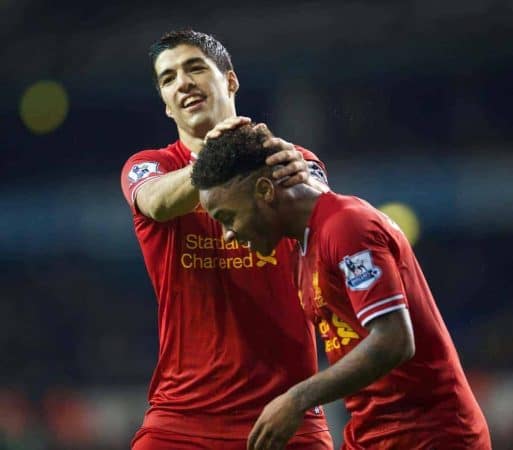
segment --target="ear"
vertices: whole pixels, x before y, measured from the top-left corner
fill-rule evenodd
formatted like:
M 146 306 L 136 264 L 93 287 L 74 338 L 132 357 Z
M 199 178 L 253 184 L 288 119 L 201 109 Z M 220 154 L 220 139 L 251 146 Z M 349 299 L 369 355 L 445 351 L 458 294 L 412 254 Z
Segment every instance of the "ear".
M 173 116 L 171 110 L 167 104 L 165 110 L 166 116 L 167 116 L 172 119 L 173 119 Z
M 275 197 L 276 192 L 274 184 L 272 180 L 266 177 L 259 177 L 255 183 L 255 192 L 254 190 L 255 199 L 263 201 L 266 203 L 272 203 Z
M 230 70 L 227 72 L 228 90 L 230 94 L 234 94 L 238 91 L 239 87 L 239 82 L 237 76 L 233 70 Z

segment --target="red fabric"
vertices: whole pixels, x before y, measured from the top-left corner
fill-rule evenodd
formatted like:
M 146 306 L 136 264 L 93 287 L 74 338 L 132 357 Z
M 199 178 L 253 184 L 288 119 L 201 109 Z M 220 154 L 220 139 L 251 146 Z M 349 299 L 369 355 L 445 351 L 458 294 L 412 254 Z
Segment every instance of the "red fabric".
M 137 433 L 132 442 L 132 450 L 173 450 L 177 449 L 184 450 L 246 450 L 247 439 L 217 439 L 193 436 L 193 437 L 177 433 L 170 433 L 146 428 L 142 428 Z M 331 437 L 328 431 L 310 433 L 296 437 L 288 443 L 285 450 L 332 450 L 333 446 Z
M 305 254 L 300 261 L 300 283 L 303 303 L 308 315 L 316 321 L 330 362 L 335 363 L 363 340 L 369 334 L 362 324 L 380 315 L 402 308 L 407 308 L 411 317 L 415 336 L 416 352 L 414 357 L 382 378 L 344 400 L 352 417 L 344 432 L 346 448 L 355 449 L 460 449 L 487 450 L 491 448 L 488 429 L 482 413 L 467 382 L 455 348 L 410 245 L 398 227 L 383 214 L 361 199 L 328 193 L 320 197 L 309 220 Z M 426 433 L 426 440 L 418 439 L 419 433 Z
M 164 223 L 154 222 L 138 212 L 133 200 L 139 186 L 149 179 L 187 166 L 193 157 L 181 142 L 177 142 L 164 149 L 143 151 L 131 157 L 122 170 L 121 181 L 123 192 L 132 209 L 135 230 L 158 301 L 159 356 L 149 389 L 150 408 L 142 426 L 191 435 L 218 438 L 246 438 L 263 407 L 271 400 L 294 384 L 315 373 L 317 369 L 314 326 L 306 320 L 299 304 L 292 267 L 297 260 L 295 243 L 283 239 L 272 256 L 264 258 L 237 243 L 224 243 L 220 225 L 199 208 L 194 212 Z M 318 414 L 310 410 L 298 434 L 328 429 L 322 409 Z

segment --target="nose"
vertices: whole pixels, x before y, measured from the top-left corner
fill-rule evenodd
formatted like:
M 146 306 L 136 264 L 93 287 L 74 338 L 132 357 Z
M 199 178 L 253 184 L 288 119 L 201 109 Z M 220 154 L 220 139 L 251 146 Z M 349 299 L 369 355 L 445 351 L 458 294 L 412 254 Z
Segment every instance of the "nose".
M 176 76 L 176 83 L 178 87 L 178 90 L 187 92 L 192 87 L 196 84 L 195 83 L 193 79 L 187 72 L 183 71 L 178 71 L 177 75 Z
M 234 240 L 235 240 L 236 236 L 235 232 L 232 230 L 230 229 L 226 230 L 225 228 L 224 233 L 224 239 L 226 242 L 230 242 Z

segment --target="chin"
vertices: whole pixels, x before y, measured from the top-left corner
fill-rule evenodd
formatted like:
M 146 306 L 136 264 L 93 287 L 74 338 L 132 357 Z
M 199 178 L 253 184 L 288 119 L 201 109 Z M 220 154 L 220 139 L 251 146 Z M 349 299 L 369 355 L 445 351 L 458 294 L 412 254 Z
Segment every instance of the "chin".
M 193 129 L 200 129 L 210 131 L 216 124 L 206 112 L 202 111 L 198 111 L 188 119 L 188 123 L 189 127 Z

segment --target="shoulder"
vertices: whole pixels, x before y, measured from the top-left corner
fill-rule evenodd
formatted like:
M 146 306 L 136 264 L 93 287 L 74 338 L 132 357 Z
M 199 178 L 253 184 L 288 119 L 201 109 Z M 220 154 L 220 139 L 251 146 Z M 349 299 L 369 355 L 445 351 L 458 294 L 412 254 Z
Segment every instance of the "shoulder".
M 343 251 L 349 252 L 362 245 L 374 245 L 385 240 L 382 234 L 382 219 L 379 211 L 373 207 L 367 202 L 357 197 L 339 195 L 332 193 L 322 195 L 317 224 L 321 247 L 328 253 Z
M 333 192 L 329 192 L 322 195 L 317 206 L 316 216 L 318 225 L 323 231 L 328 231 L 341 225 L 355 227 L 360 226 L 375 216 L 376 210 L 367 202 L 357 197 L 338 194 Z
M 178 142 L 178 141 L 163 148 L 155 149 L 146 149 L 136 152 L 128 158 L 123 167 L 122 171 L 127 173 L 135 168 L 135 170 L 146 169 L 153 171 L 166 172 L 176 170 L 190 163 L 191 153 L 185 149 L 181 147 Z
M 153 149 L 144 149 L 137 152 L 131 155 L 127 160 L 125 164 L 132 161 L 146 161 L 155 160 L 160 161 L 168 159 L 174 156 L 178 156 L 180 153 L 177 143 L 173 143 L 166 147 Z

